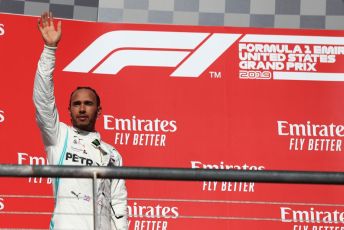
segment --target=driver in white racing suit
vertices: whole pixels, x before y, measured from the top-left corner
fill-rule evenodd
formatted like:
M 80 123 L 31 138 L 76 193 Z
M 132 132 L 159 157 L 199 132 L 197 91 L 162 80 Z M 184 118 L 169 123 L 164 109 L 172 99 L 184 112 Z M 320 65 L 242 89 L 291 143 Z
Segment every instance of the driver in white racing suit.
M 99 133 L 95 131 L 96 118 L 101 114 L 100 98 L 92 88 L 79 86 L 71 95 L 69 109 L 73 126 L 69 126 L 59 121 L 59 117 L 55 103 L 53 79 L 52 75 L 55 67 L 55 52 L 61 37 L 61 22 L 58 22 L 56 30 L 51 12 L 44 12 L 40 18 L 38 26 L 43 38 L 45 45 L 39 61 L 34 84 L 33 98 L 36 109 L 36 119 L 42 134 L 45 147 L 50 165 L 98 166 L 122 166 L 122 159 L 119 153 L 110 145 L 102 141 Z M 63 178 L 55 178 L 53 182 L 55 201 L 55 208 L 50 224 L 50 229 L 93 229 L 93 183 L 91 179 Z M 98 179 L 97 198 L 97 229 L 105 230 L 109 229 L 124 230 L 128 229 L 127 192 L 124 179 Z

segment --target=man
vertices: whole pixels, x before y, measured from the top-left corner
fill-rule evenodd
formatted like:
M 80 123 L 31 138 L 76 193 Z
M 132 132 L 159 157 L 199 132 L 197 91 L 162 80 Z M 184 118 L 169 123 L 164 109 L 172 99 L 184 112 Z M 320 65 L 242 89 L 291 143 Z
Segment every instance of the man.
M 51 12 L 44 12 L 37 23 L 45 44 L 39 61 L 34 84 L 33 98 L 36 109 L 36 119 L 41 132 L 48 157 L 49 165 L 68 165 L 107 166 L 122 166 L 122 160 L 120 154 L 111 146 L 101 141 L 100 134 L 94 130 L 97 117 L 101 114 L 101 108 L 99 96 L 91 87 L 78 87 L 70 96 L 69 110 L 72 122 L 72 127 L 60 122 L 55 103 L 53 80 L 53 73 L 55 65 L 55 52 L 61 37 L 61 22 L 59 21 L 56 29 Z M 92 179 L 76 179 L 56 178 L 53 184 L 55 199 L 55 207 L 49 229 L 93 229 L 93 222 Z M 124 180 L 110 179 L 98 180 L 97 204 L 98 224 L 97 229 L 114 229 L 121 230 L 128 229 L 127 216 L 127 192 Z

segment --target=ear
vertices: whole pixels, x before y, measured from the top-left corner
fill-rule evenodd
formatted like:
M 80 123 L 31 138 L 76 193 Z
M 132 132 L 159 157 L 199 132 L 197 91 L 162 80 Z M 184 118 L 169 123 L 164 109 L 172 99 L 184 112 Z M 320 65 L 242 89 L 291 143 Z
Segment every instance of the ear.
M 102 107 L 100 106 L 98 106 L 97 109 L 97 117 L 99 117 L 101 115 L 102 111 Z

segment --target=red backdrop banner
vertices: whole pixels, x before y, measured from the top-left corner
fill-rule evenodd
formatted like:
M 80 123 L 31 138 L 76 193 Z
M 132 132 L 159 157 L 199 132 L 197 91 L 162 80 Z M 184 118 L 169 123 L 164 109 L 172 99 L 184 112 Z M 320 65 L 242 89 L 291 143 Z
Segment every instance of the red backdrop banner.
M 63 20 L 63 36 L 57 51 L 57 62 L 54 77 L 56 101 L 61 120 L 69 124 L 68 104 L 70 92 L 78 86 L 91 86 L 99 92 L 103 107 L 103 113 L 96 125 L 104 140 L 115 146 L 122 155 L 125 166 L 179 167 L 188 168 L 262 170 L 342 171 L 344 163 L 344 105 L 344 31 L 337 31 L 181 26 L 100 23 Z M 130 229 L 274 229 L 299 230 L 343 229 L 344 217 L 344 186 L 241 183 L 237 182 L 208 182 L 144 181 L 128 180 Z M 45 151 L 35 119 L 32 97 L 33 82 L 38 59 L 43 48 L 43 42 L 36 28 L 37 18 L 33 17 L 0 14 L 1 83 L 0 88 L 0 164 L 47 165 Z M 48 228 L 53 205 L 51 182 L 48 178 L 0 178 L 0 228 Z

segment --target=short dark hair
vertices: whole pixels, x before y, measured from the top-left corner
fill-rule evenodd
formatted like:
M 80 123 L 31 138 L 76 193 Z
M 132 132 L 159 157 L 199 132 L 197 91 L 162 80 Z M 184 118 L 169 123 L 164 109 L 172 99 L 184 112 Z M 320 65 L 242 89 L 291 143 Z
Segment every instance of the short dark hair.
M 75 92 L 82 89 L 86 89 L 91 91 L 95 94 L 96 98 L 97 107 L 101 106 L 100 105 L 100 98 L 98 94 L 95 89 L 92 88 L 87 86 L 81 86 L 77 87 L 74 91 L 73 90 L 70 96 L 69 107 L 71 106 L 71 102 L 72 96 Z

